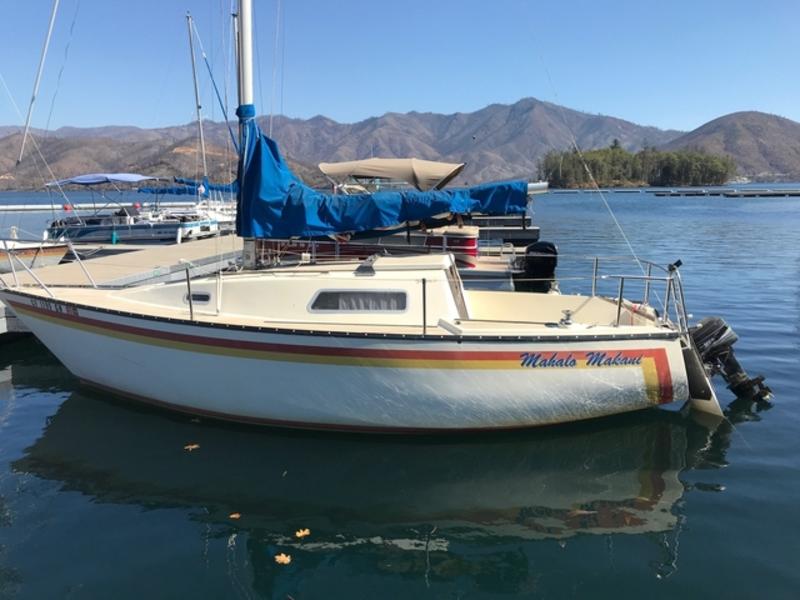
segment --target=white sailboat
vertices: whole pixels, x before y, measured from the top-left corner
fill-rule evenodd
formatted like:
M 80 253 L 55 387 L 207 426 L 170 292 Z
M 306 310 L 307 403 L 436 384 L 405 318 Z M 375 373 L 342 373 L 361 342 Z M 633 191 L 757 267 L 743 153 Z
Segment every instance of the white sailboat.
M 229 420 L 291 427 L 384 432 L 469 431 L 526 427 L 586 419 L 685 401 L 702 412 L 722 414 L 708 377 L 713 367 L 734 378 L 718 349 L 730 350 L 729 329 L 706 328 L 690 333 L 677 264 L 657 276 L 619 277 L 618 296 L 515 293 L 464 289 L 451 254 L 412 257 L 378 257 L 362 262 L 304 265 L 260 271 L 246 270 L 180 282 L 116 289 L 84 287 L 5 287 L 0 295 L 26 325 L 81 381 L 159 406 Z M 306 235 L 308 231 L 345 230 L 361 218 L 365 229 L 406 219 L 489 206 L 525 210 L 527 183 L 521 182 L 456 191 L 347 197 L 323 196 L 301 185 L 286 168 L 273 141 L 259 131 L 252 102 L 251 3 L 243 0 L 239 11 L 241 161 L 239 171 L 239 232 L 245 239 L 244 267 L 254 265 L 255 237 Z M 641 302 L 624 300 L 623 289 L 642 281 L 647 289 Z M 650 286 L 663 289 L 661 313 L 648 304 Z M 697 350 L 697 338 L 703 339 L 703 355 Z

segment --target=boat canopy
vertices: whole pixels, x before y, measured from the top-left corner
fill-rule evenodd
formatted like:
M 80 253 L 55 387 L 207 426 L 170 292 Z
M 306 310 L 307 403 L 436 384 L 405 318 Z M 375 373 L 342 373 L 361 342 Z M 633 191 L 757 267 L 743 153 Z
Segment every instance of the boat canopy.
M 265 239 L 271 238 L 310 237 L 375 230 L 408 222 L 422 221 L 444 214 L 478 212 L 491 215 L 524 214 L 527 208 L 527 181 L 517 181 L 483 185 L 461 189 L 420 191 L 412 190 L 386 191 L 369 194 L 339 195 L 322 193 L 307 186 L 291 172 L 280 153 L 277 144 L 263 133 L 255 122 L 255 108 L 251 105 L 243 105 L 237 110 L 242 126 L 242 140 L 238 178 L 240 189 L 237 199 L 237 234 L 243 237 Z
M 130 173 L 95 173 L 93 174 L 87 174 L 45 183 L 47 187 L 73 184 L 84 185 L 93 185 L 113 183 L 138 183 L 142 181 L 159 179 L 156 177 Z
M 331 163 L 319 163 L 319 168 L 325 175 L 337 182 L 342 182 L 350 178 L 375 178 L 400 180 L 412 185 L 421 191 L 432 189 L 441 189 L 463 170 L 465 163 L 448 163 L 424 160 L 413 158 L 370 158 L 370 159 Z

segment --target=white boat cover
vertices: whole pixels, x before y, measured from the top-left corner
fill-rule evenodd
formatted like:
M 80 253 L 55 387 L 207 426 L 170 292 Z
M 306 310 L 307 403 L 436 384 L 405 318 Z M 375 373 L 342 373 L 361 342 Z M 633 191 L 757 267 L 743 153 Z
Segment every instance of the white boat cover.
M 343 182 L 349 178 L 378 178 L 399 180 L 404 181 L 422 191 L 433 189 L 441 189 L 463 170 L 465 163 L 447 163 L 410 158 L 370 158 L 370 159 L 331 163 L 320 163 L 319 168 L 327 176 L 337 182 Z

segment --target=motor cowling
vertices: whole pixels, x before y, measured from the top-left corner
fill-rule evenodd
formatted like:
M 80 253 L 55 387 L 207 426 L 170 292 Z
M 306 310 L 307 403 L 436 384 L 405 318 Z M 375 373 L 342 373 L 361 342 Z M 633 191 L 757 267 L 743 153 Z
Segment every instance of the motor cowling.
M 555 244 L 543 240 L 526 246 L 524 256 L 517 259 L 515 267 L 514 281 L 515 289 L 519 291 L 546 293 L 556 289 L 555 272 L 558 261 L 558 250 Z
M 755 400 L 765 400 L 771 396 L 771 389 L 764 384 L 764 376 L 758 376 L 751 379 L 736 358 L 732 347 L 738 340 L 738 336 L 733 330 L 721 317 L 708 317 L 703 319 L 695 326 L 690 329 L 693 342 L 703 362 L 709 370 L 711 375 L 719 373 L 728 385 L 729 389 L 740 398 Z

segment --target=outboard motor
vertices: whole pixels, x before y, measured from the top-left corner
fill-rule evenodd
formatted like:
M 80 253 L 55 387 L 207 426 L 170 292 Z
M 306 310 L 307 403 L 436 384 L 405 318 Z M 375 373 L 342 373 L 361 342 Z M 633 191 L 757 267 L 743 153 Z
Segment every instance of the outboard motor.
M 703 319 L 695 326 L 690 329 L 691 336 L 703 362 L 710 371 L 710 375 L 720 373 L 730 389 L 737 397 L 750 400 L 763 401 L 768 399 L 772 393 L 769 387 L 764 384 L 764 376 L 758 376 L 751 379 L 735 357 L 733 347 L 738 337 L 729 325 L 722 319 L 718 317 L 708 317 Z
M 519 270 L 514 275 L 514 286 L 517 291 L 547 293 L 558 288 L 555 279 L 558 251 L 556 245 L 550 242 L 538 241 L 525 247 L 525 256 L 517 259 L 515 267 Z

